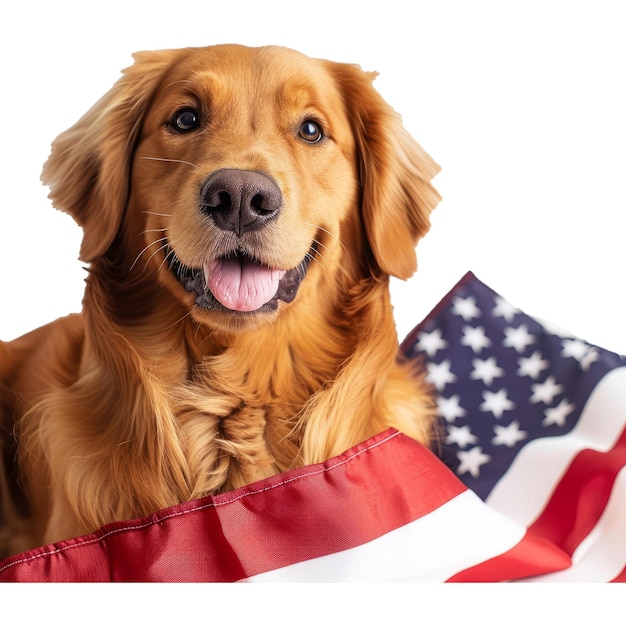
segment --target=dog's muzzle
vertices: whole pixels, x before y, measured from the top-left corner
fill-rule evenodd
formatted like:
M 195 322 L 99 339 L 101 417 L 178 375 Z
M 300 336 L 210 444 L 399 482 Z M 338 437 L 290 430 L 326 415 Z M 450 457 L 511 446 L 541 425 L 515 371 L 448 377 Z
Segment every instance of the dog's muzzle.
M 165 251 L 172 271 L 186 291 L 196 294 L 196 305 L 208 309 L 245 313 L 275 310 L 279 301 L 290 302 L 294 300 L 300 285 L 317 250 L 314 243 L 305 257 L 295 268 L 284 270 L 269 267 L 238 243 L 234 249 L 216 258 L 207 260 L 201 268 L 189 268 L 180 261 L 169 244 Z M 234 233 L 238 242 L 244 234 L 262 229 L 278 217 L 281 209 L 282 194 L 277 184 L 268 176 L 259 172 L 224 168 L 213 173 L 205 180 L 200 193 L 200 210 L 211 218 L 217 227 L 226 233 Z

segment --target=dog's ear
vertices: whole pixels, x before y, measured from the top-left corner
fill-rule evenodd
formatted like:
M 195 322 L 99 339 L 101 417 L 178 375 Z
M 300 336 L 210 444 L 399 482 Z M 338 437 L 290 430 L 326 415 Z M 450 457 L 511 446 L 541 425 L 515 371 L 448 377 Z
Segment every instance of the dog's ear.
M 418 241 L 430 229 L 430 214 L 441 198 L 430 182 L 440 168 L 406 131 L 399 116 L 374 88 L 372 83 L 377 74 L 362 71 L 357 65 L 333 64 L 333 68 L 351 120 L 359 159 L 362 211 L 367 237 L 378 265 L 384 272 L 402 279 L 408 279 L 418 269 L 415 248 Z
M 123 71 L 120 79 L 77 123 L 57 137 L 52 144 L 51 153 L 43 168 L 41 179 L 50 189 L 49 197 L 55 207 L 72 215 L 84 232 L 80 254 L 81 261 L 90 262 L 105 253 L 115 238 L 121 223 L 127 201 L 132 154 L 139 134 L 145 113 L 163 73 L 173 61 L 173 53 L 168 51 L 138 53 L 134 55 L 135 64 Z

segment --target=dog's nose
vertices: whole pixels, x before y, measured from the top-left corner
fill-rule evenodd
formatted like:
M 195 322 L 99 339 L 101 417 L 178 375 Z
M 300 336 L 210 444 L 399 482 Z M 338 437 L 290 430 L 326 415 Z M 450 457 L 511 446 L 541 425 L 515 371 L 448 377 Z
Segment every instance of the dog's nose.
M 277 184 L 266 175 L 258 172 L 234 169 L 223 169 L 215 172 L 206 179 L 201 190 L 201 210 L 211 216 L 217 226 L 223 230 L 232 231 L 240 235 L 247 231 L 260 229 L 278 215 L 282 202 L 282 194 Z

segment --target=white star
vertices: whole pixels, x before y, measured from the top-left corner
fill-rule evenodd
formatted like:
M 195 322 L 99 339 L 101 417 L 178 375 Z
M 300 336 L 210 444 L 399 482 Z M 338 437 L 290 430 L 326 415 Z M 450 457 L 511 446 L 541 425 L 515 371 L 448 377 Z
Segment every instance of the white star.
M 518 360 L 519 368 L 516 373 L 520 376 L 528 376 L 534 380 L 538 378 L 541 372 L 549 366 L 549 361 L 543 360 L 539 351 L 535 351 L 530 357 L 526 358 L 523 357 Z
M 563 358 L 572 357 L 579 361 L 585 356 L 590 346 L 586 343 L 579 339 L 565 339 L 561 342 L 562 348 L 561 355 Z
M 513 447 L 517 443 L 528 437 L 528 432 L 520 430 L 519 423 L 518 421 L 513 421 L 508 426 L 494 425 L 494 431 L 496 435 L 491 442 L 494 445 L 504 445 L 508 447 Z
M 469 425 L 460 427 L 450 426 L 448 429 L 448 435 L 446 439 L 446 444 L 457 444 L 459 447 L 464 448 L 468 445 L 478 442 L 478 438 L 471 433 Z
M 460 461 L 460 465 L 456 470 L 457 474 L 461 475 L 468 472 L 476 479 L 480 473 L 480 467 L 491 460 L 490 456 L 483 453 L 481 447 L 474 447 L 467 451 L 458 451 L 457 456 Z
M 523 353 L 527 346 L 535 343 L 535 338 L 530 334 L 526 325 L 522 325 L 518 328 L 508 328 L 504 330 L 506 336 L 503 342 L 504 347 L 512 347 L 519 353 Z
M 467 322 L 474 318 L 480 317 L 480 310 L 476 305 L 476 301 L 474 297 L 469 297 L 464 299 L 459 297 L 455 297 L 452 303 L 452 314 L 459 315 Z
M 592 363 L 598 361 L 600 357 L 598 350 L 594 348 L 590 348 L 580 361 L 580 366 L 583 371 L 587 372 L 589 369 Z
M 556 424 L 561 427 L 565 426 L 567 416 L 575 409 L 575 405 L 571 403 L 565 398 L 563 398 L 557 407 L 548 408 L 544 412 L 545 418 L 542 422 L 542 425 L 547 427 L 553 424 Z
M 423 351 L 427 353 L 430 358 L 434 357 L 438 350 L 447 348 L 448 344 L 443 338 L 441 329 L 438 328 L 429 333 L 423 332 L 419 334 L 416 350 Z
M 555 396 L 562 392 L 564 388 L 562 385 L 556 383 L 554 376 L 549 376 L 544 383 L 530 385 L 533 393 L 529 401 L 534 404 L 540 402 L 544 402 L 545 404 L 549 404 L 553 402 Z
M 498 366 L 494 355 L 485 360 L 477 359 L 472 359 L 472 364 L 474 369 L 469 376 L 474 380 L 482 380 L 485 385 L 490 386 L 493 382 L 494 378 L 499 377 L 503 377 L 505 373 L 503 369 Z
M 483 327 L 478 327 L 474 328 L 466 325 L 463 329 L 464 335 L 461 340 L 461 344 L 471 347 L 474 353 L 479 353 L 484 348 L 491 346 L 492 342 L 485 334 L 485 331 Z
M 450 370 L 451 366 L 450 360 L 446 360 L 439 364 L 431 363 L 426 364 L 428 373 L 426 379 L 434 385 L 438 391 L 442 391 L 446 384 L 454 382 L 458 379 Z
M 455 395 L 449 398 L 438 397 L 437 400 L 438 414 L 444 418 L 449 423 L 453 423 L 458 418 L 464 417 L 467 411 L 460 406 L 460 395 Z
M 514 319 L 517 309 L 506 300 L 499 296 L 495 297 L 496 306 L 491 313 L 495 317 L 503 317 L 506 321 L 510 323 Z
M 484 401 L 480 406 L 480 411 L 491 411 L 498 420 L 505 411 L 514 409 L 515 405 L 508 397 L 506 389 L 501 389 L 497 392 L 484 391 L 483 394 Z

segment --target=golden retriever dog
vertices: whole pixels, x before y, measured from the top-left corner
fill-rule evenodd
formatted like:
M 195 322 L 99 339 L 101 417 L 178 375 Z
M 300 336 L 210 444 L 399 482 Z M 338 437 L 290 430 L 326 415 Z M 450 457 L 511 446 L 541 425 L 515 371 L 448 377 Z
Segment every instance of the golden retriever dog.
M 434 409 L 429 387 L 417 365 L 400 357 L 389 291 L 390 276 L 406 279 L 416 271 L 415 245 L 430 227 L 429 214 L 440 198 L 430 183 L 439 168 L 407 133 L 399 117 L 371 85 L 375 75 L 352 65 L 314 59 L 282 47 L 218 46 L 138 53 L 112 89 L 54 143 L 42 175 L 54 206 L 72 216 L 84 231 L 80 255 L 88 270 L 82 313 L 63 318 L 13 341 L 0 344 L 1 477 L 0 552 L 4 555 L 87 533 L 111 521 L 135 518 L 190 499 L 229 490 L 298 466 L 321 462 L 392 426 L 426 444 L 432 438 Z

